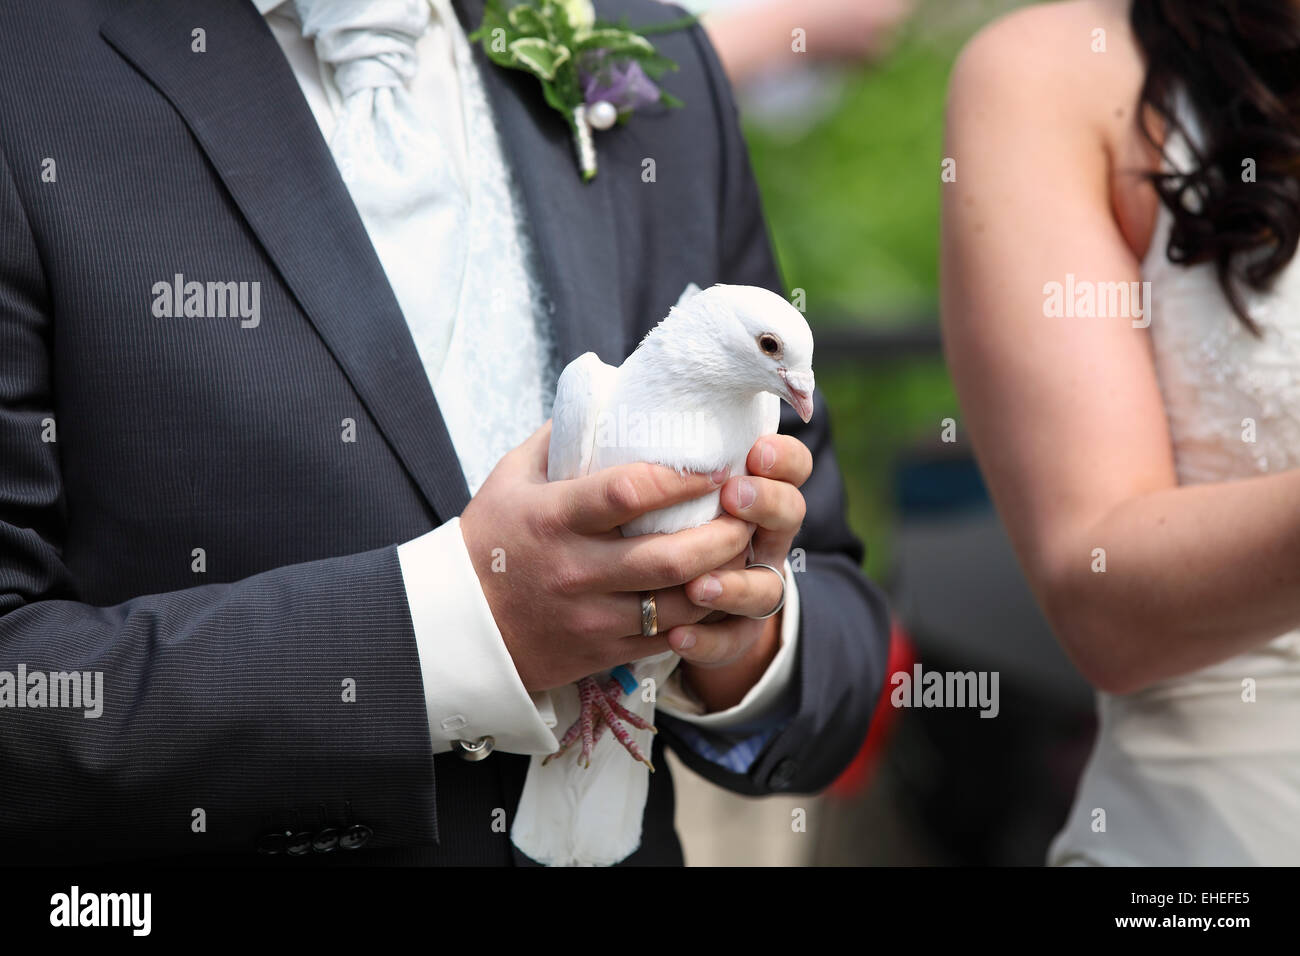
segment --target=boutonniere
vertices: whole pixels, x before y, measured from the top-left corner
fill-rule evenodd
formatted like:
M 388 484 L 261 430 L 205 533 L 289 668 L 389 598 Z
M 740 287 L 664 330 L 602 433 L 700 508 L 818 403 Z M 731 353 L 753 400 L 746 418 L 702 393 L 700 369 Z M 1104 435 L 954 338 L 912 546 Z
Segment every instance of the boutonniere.
M 590 0 L 522 0 L 509 5 L 503 0 L 488 0 L 481 24 L 469 39 L 481 42 L 486 55 L 499 66 L 527 71 L 539 79 L 547 103 L 563 115 L 570 126 L 583 181 L 590 181 L 598 171 L 592 130 L 605 130 L 627 120 L 636 110 L 654 103 L 677 108 L 682 102 L 661 89 L 657 82 L 666 71 L 677 70 L 677 63 L 659 54 L 645 35 L 681 29 L 697 21 L 693 16 L 658 25 L 634 29 L 598 20 Z

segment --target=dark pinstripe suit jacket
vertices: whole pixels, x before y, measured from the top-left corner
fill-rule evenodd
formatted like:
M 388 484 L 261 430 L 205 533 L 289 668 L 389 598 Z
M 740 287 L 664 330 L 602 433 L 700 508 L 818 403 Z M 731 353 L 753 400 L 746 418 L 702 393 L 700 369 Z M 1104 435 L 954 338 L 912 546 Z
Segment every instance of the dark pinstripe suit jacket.
M 460 513 L 468 492 L 407 327 L 318 127 L 275 41 L 251 3 L 229 0 L 10 0 L 0 6 L 0 671 L 102 671 L 105 701 L 99 719 L 55 708 L 0 708 L 0 859 L 194 858 L 253 862 L 267 832 L 369 827 L 366 846 L 290 862 L 521 863 L 495 819 L 515 809 L 528 760 L 501 752 L 478 764 L 431 754 L 420 670 L 394 546 Z M 491 67 L 483 71 L 512 165 L 523 184 L 555 311 L 563 362 L 588 349 L 617 364 L 692 280 L 780 286 L 729 91 L 703 33 L 695 28 L 657 41 L 682 67 L 667 84 L 687 105 L 600 135 L 601 175 L 581 185 L 563 121 L 545 105 L 533 78 Z M 805 548 L 797 714 L 746 775 L 731 774 L 678 747 L 683 759 L 721 785 L 748 794 L 826 786 L 860 743 L 883 677 L 888 625 L 880 597 L 858 572 L 862 549 L 844 523 L 842 489 L 821 399 L 811 427 L 785 412 L 781 426 L 810 445 L 817 459 L 798 547 Z M 157 318 L 152 287 L 180 273 L 188 280 L 261 282 L 260 325 L 242 329 L 238 318 Z M 670 777 L 660 771 L 651 784 L 643 848 L 631 862 L 678 863 Z M 638 24 L 676 15 L 650 0 L 615 0 L 600 12 Z M 482 4 L 463 0 L 457 10 L 467 29 L 477 25 Z M 642 158 L 656 159 L 656 183 L 641 181 Z M 356 442 L 340 441 L 343 419 L 356 420 Z M 206 30 L 206 53 L 191 51 L 194 29 Z M 344 680 L 356 681 L 356 703 L 341 701 Z

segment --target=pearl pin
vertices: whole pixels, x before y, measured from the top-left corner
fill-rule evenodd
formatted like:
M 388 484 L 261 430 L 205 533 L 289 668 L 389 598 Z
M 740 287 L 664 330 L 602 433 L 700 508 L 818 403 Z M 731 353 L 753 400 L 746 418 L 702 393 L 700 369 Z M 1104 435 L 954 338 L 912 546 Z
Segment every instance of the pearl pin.
M 588 122 L 594 129 L 603 130 L 608 130 L 617 122 L 618 112 L 616 108 L 611 102 L 601 100 L 591 104 L 588 109 Z

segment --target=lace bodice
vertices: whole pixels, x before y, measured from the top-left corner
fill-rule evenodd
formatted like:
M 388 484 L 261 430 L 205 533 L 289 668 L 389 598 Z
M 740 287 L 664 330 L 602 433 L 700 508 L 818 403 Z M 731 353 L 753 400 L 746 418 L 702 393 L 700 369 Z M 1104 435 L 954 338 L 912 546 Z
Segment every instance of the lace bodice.
M 1150 283 L 1150 334 L 1180 485 L 1239 479 L 1300 467 L 1300 261 L 1292 261 L 1267 294 L 1246 293 L 1247 309 L 1262 333 L 1257 338 L 1235 315 L 1210 264 L 1187 266 L 1170 263 L 1166 251 L 1173 216 L 1162 205 L 1142 270 L 1143 279 Z M 1207 669 L 1199 675 L 1237 672 L 1254 665 L 1270 671 L 1279 666 L 1300 673 L 1300 632 L 1291 632 L 1247 654 Z M 1176 169 L 1189 169 L 1192 157 L 1182 136 L 1171 136 L 1166 146 L 1169 164 Z M 1194 118 L 1184 120 L 1192 137 L 1200 135 Z
M 1291 263 L 1268 295 L 1248 294 L 1248 310 L 1263 334 L 1257 339 L 1236 317 L 1219 285 L 1212 265 L 1185 267 L 1171 263 L 1165 253 L 1173 218 L 1162 206 L 1151 246 L 1142 265 L 1143 280 L 1151 282 L 1151 337 L 1181 484 L 1189 484 L 1243 478 L 1300 466 L 1300 263 Z M 1181 138 L 1167 144 L 1172 165 L 1187 169 L 1190 154 Z

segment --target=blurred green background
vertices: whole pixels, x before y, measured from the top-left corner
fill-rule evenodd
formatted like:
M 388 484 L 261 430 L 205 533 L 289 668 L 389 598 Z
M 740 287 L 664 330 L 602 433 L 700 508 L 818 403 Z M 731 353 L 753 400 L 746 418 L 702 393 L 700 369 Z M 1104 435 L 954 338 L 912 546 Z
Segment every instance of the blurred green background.
M 939 198 L 946 86 L 953 59 L 971 32 L 1010 4 L 964 2 L 926 3 L 893 52 L 877 64 L 837 75 L 840 96 L 826 116 L 794 136 L 779 122 L 748 121 L 746 132 L 787 288 L 805 290 L 807 314 L 816 334 L 851 324 L 882 332 L 918 325 L 937 326 Z M 847 362 L 821 349 L 815 363 L 819 383 L 829 401 L 834 434 L 848 491 L 850 520 L 868 547 L 866 570 L 877 579 L 887 578 L 893 508 L 892 465 L 914 443 L 937 442 L 943 418 L 958 417 L 957 404 L 940 355 Z
M 960 410 L 939 349 L 938 312 L 940 203 L 945 102 L 951 66 L 963 45 L 980 27 L 1026 0 L 922 0 L 893 51 L 873 64 L 849 69 L 810 64 L 779 79 L 756 75 L 739 90 L 749 146 L 788 293 L 802 301 L 817 342 L 813 367 L 826 399 L 846 488 L 850 523 L 867 546 L 866 572 L 890 593 L 909 638 L 895 647 L 940 670 L 947 664 L 999 670 L 997 650 L 1013 644 L 1030 659 L 1002 687 L 1006 707 L 1002 721 L 971 720 L 961 710 L 908 710 L 891 725 L 863 776 L 830 795 L 746 798 L 726 794 L 676 765 L 677 823 L 691 865 L 1039 864 L 1064 817 L 1092 734 L 1090 690 L 1062 675 L 1071 673 L 1034 605 L 991 508 L 961 498 L 954 512 L 927 512 L 925 468 L 942 461 L 969 468 L 968 446 L 941 443 L 944 419 L 960 420 Z M 954 580 L 933 576 L 935 554 L 950 546 L 971 548 L 975 541 L 987 563 Z M 987 597 L 998 606 L 998 616 L 916 613 L 934 598 L 967 612 Z M 790 832 L 790 813 L 806 809 L 817 822 L 813 846 Z M 909 463 L 910 508 L 904 517 L 895 484 L 900 464 Z M 1038 694 L 1047 679 L 1053 688 L 1049 707 Z

